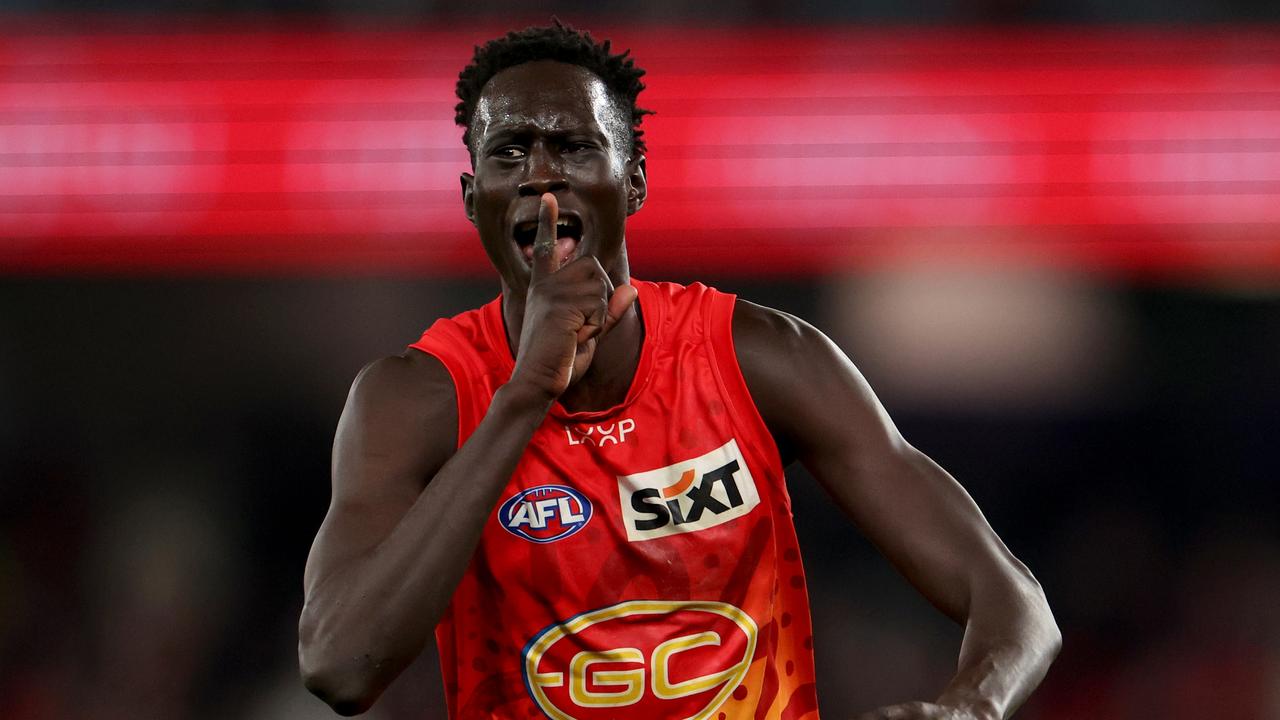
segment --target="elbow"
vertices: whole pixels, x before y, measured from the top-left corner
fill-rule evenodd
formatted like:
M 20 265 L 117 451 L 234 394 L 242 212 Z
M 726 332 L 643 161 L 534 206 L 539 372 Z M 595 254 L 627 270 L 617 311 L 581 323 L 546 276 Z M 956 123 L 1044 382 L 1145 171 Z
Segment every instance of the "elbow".
M 982 574 L 982 580 L 975 581 L 975 595 L 983 600 L 971 599 L 969 620 L 973 619 L 973 612 L 982 612 L 987 622 L 1001 616 L 1008 631 L 1015 634 L 1020 645 L 1043 659 L 1046 666 L 1056 658 L 1063 644 L 1062 633 L 1053 614 L 1044 588 L 1027 566 L 1005 549 L 1004 561 L 993 566 L 992 572 Z
M 303 683 L 307 690 L 330 706 L 340 716 L 353 716 L 368 711 L 383 689 L 375 683 L 371 673 L 361 671 L 360 662 L 341 662 L 338 658 L 342 656 L 318 638 L 319 634 L 313 622 L 309 622 L 305 612 L 299 628 L 299 669 Z
M 1058 657 L 1063 645 L 1063 639 L 1061 630 L 1045 604 L 1042 624 L 1037 634 L 1038 643 L 1035 648 L 1039 653 L 1042 678 Z
M 1026 566 L 1019 563 L 1024 588 L 1022 593 L 1031 600 L 1028 604 L 1036 621 L 1038 639 L 1047 662 L 1052 662 L 1061 650 L 1063 642 L 1062 632 L 1053 614 L 1043 587 Z
M 330 706 L 337 714 L 345 716 L 359 715 L 369 710 L 378 696 L 379 691 L 357 674 L 332 667 L 318 667 L 304 655 L 300 659 L 300 667 L 303 683 L 307 690 Z
M 326 703 L 336 713 L 343 716 L 359 715 L 369 710 L 377 696 L 341 677 L 321 672 L 308 671 L 304 669 L 302 673 L 303 682 L 308 691 Z
M 1046 658 L 1051 664 L 1059 654 L 1063 645 L 1063 638 L 1061 630 L 1055 619 L 1046 604 L 1045 609 L 1047 617 L 1047 627 Z

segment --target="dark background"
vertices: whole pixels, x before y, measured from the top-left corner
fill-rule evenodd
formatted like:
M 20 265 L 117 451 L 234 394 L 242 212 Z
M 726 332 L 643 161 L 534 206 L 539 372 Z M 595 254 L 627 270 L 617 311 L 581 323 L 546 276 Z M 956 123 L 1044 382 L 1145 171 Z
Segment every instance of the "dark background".
M 467 276 L 183 274 L 67 271 L 0 275 L 0 716 L 7 718 L 330 718 L 297 680 L 295 650 L 303 562 L 327 504 L 330 440 L 351 379 L 366 361 L 398 351 L 434 319 L 478 305 L 497 294 L 496 282 Z M 1041 580 L 1065 634 L 1065 651 L 1020 718 L 1280 718 L 1280 461 L 1280 278 L 1203 273 L 1170 277 L 1074 269 L 1057 271 L 946 261 L 812 276 L 718 277 L 665 269 L 659 279 L 637 252 L 632 269 L 642 279 L 703 280 L 808 319 L 836 339 L 860 366 L 909 440 L 947 468 L 968 488 L 1004 540 Z M 961 633 L 914 592 L 838 514 L 801 468 L 788 472 L 813 600 L 822 711 L 827 718 L 849 717 L 878 704 L 932 697 L 950 676 Z M 710 3 L 695 12 L 673 2 L 600 11 L 605 18 L 696 22 L 1071 22 L 1094 23 L 1276 20 L 1277 3 L 1200 1 L 1191 3 L 926 2 L 908 11 L 896 3 Z M 444 4 L 186 3 L 183 23 L 234 12 L 264 21 L 425 22 L 470 16 Z M 430 651 L 369 715 L 376 718 L 439 717 L 440 693 Z M 11 2 L 5 9 L 130 20 L 162 13 L 155 2 Z M 491 19 L 501 4 L 471 1 L 468 11 Z M 567 17 L 587 3 L 555 7 Z

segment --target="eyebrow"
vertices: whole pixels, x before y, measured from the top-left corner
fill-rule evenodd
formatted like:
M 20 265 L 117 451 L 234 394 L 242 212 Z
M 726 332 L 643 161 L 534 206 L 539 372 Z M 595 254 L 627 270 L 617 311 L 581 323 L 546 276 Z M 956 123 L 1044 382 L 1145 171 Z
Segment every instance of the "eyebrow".
M 581 124 L 549 131 L 545 131 L 535 124 L 523 122 L 504 126 L 499 124 L 491 125 L 492 131 L 486 128 L 485 140 L 479 147 L 487 148 L 496 143 L 534 135 L 544 135 L 553 139 L 561 139 L 577 135 L 587 136 L 604 143 L 608 144 L 610 137 L 603 129 L 593 129 L 589 126 Z

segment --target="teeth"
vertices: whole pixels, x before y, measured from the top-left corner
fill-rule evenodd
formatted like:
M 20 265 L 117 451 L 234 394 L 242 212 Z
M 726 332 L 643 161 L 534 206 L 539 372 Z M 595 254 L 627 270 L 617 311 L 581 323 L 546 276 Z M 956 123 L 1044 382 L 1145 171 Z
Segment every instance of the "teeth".
M 537 221 L 526 221 L 518 224 L 516 228 L 524 230 L 537 228 Z M 558 226 L 567 226 L 575 224 L 575 220 L 568 218 L 558 218 L 557 223 Z
M 538 225 L 537 221 L 526 221 L 516 224 L 515 230 L 522 233 L 533 232 L 537 230 Z M 578 226 L 578 221 L 573 218 L 558 218 L 556 226 L 562 228 L 574 228 Z

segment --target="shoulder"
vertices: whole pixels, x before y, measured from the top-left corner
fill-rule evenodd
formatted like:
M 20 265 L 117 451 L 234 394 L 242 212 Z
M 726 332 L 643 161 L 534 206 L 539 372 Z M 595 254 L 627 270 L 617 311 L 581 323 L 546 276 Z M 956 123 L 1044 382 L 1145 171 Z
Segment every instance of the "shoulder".
M 841 350 L 823 333 L 805 320 L 785 312 L 739 299 L 734 304 L 732 326 L 735 355 L 753 401 L 782 450 L 785 459 L 789 459 L 788 449 L 804 424 L 804 419 L 822 411 L 826 381 L 833 376 L 850 371 L 853 367 Z
M 410 347 L 400 355 L 383 357 L 367 364 L 358 372 L 352 387 L 352 397 L 371 400 L 397 398 L 415 401 L 434 397 L 444 392 L 453 390 L 453 382 L 444 364 L 436 356 Z
M 830 342 L 821 332 L 799 317 L 779 310 L 759 305 L 739 298 L 734 302 L 733 317 L 733 336 L 740 355 L 746 350 L 755 355 L 763 354 L 775 356 L 804 351 L 810 345 Z
M 732 330 L 735 349 L 739 363 L 750 384 L 753 377 L 796 380 L 803 378 L 802 371 L 842 368 L 850 365 L 848 359 L 835 343 L 822 332 L 806 321 L 789 313 L 737 299 L 733 308 Z
M 454 381 L 443 363 L 433 355 L 414 349 L 406 349 L 402 355 L 384 357 L 367 364 L 356 376 L 348 397 L 346 415 L 350 415 L 370 432 L 391 432 L 391 426 L 431 429 L 434 436 L 451 435 L 456 439 L 457 405 Z
M 781 446 L 787 442 L 802 456 L 824 452 L 845 453 L 853 449 L 869 457 L 901 448 L 901 437 L 861 372 L 837 344 L 809 323 L 793 315 L 738 300 L 733 323 L 736 355 L 744 378 L 759 411 Z

